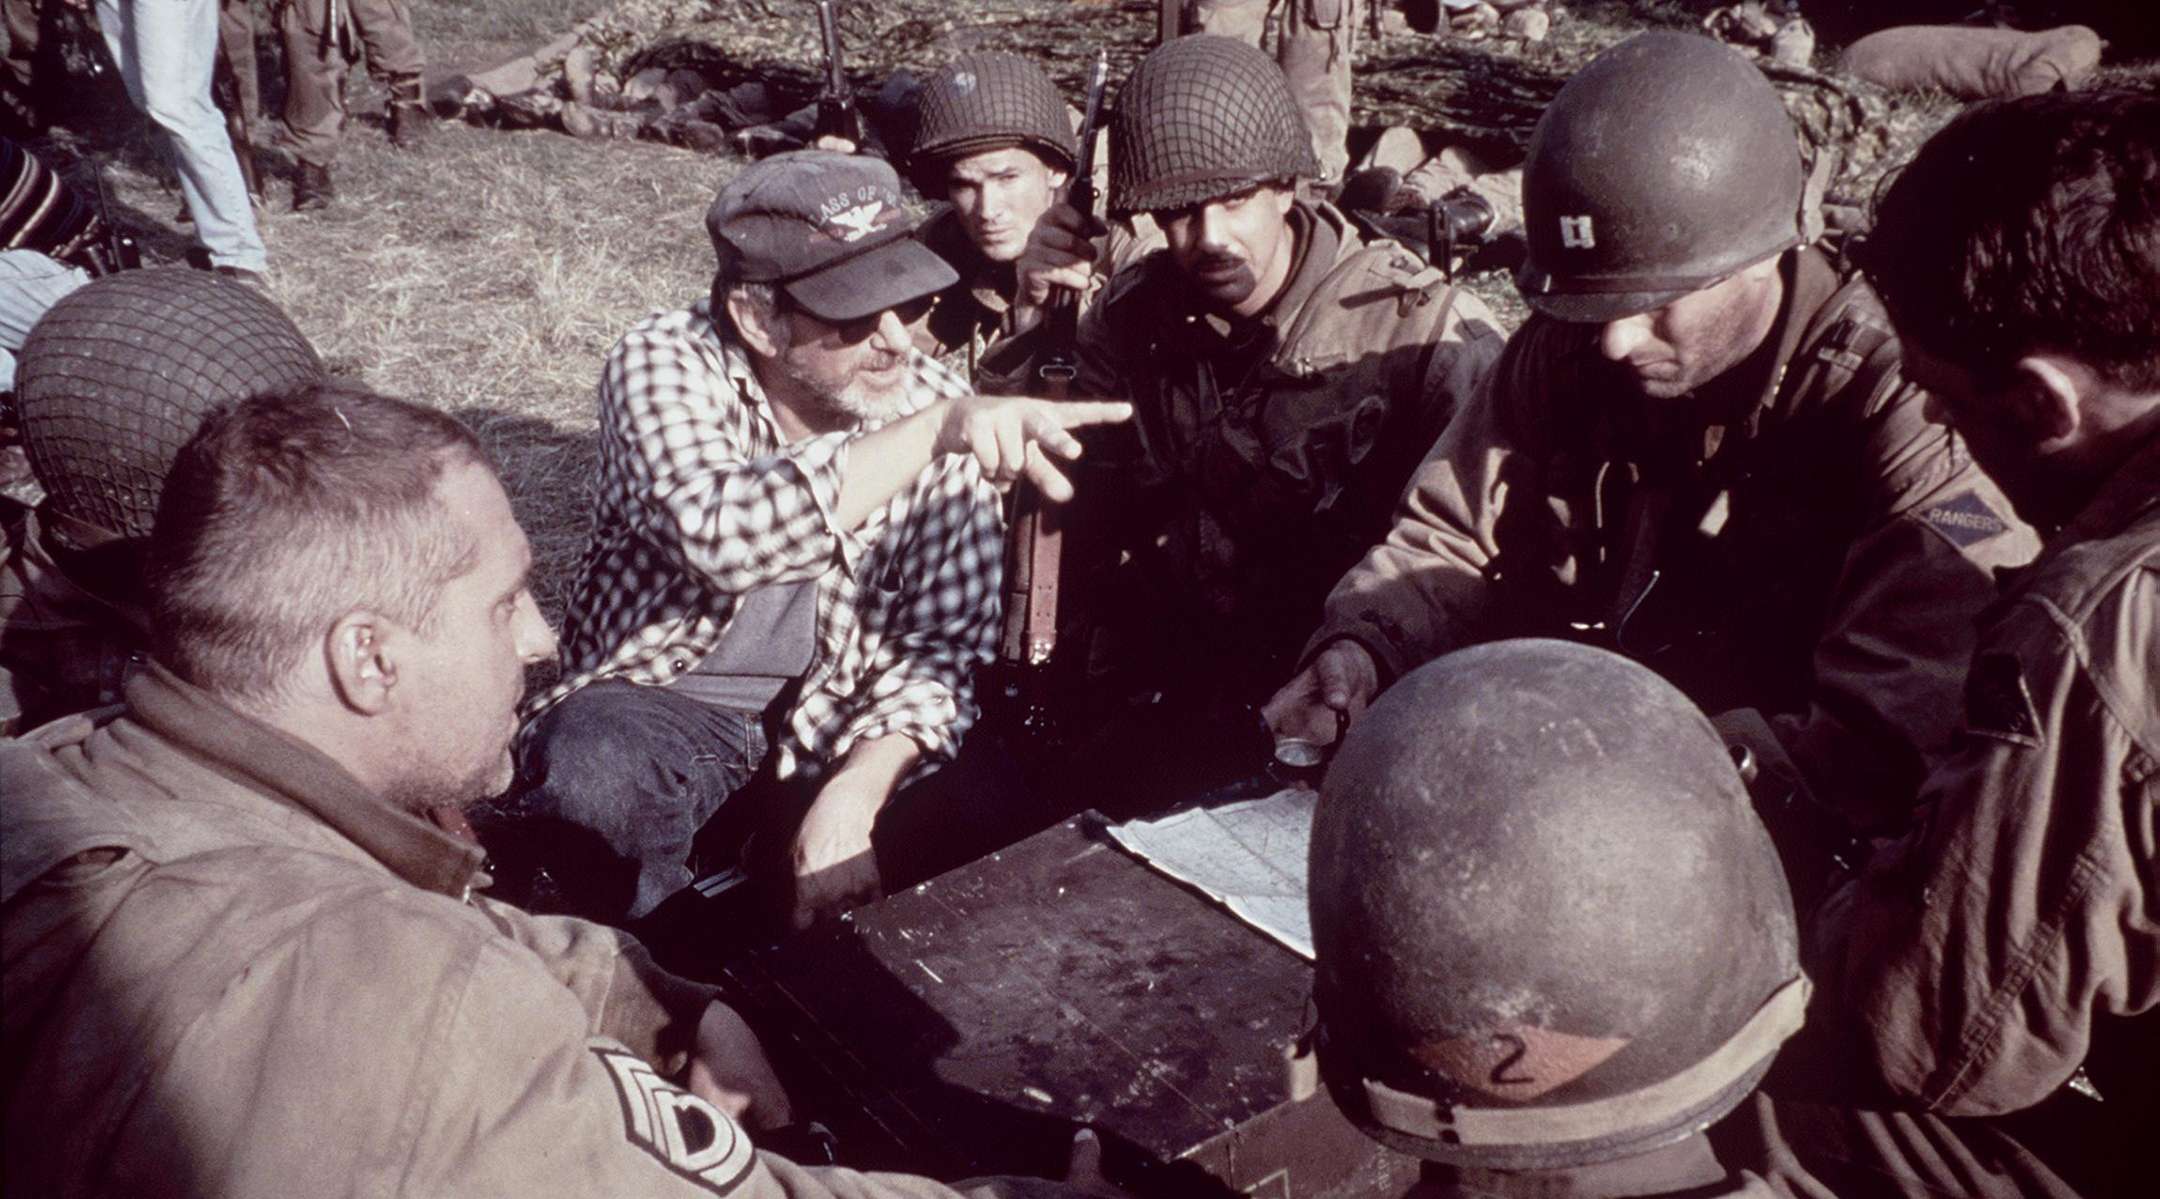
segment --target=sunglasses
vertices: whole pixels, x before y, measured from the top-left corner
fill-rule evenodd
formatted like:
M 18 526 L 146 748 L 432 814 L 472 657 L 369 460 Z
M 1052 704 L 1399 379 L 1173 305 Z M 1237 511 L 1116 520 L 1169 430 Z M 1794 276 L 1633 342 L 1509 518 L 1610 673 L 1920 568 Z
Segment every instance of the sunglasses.
M 878 329 L 886 312 L 895 314 L 904 326 L 913 326 L 927 316 L 935 304 L 937 296 L 933 295 L 925 296 L 847 322 L 834 322 L 818 316 L 791 301 L 789 307 L 813 322 L 833 331 L 842 344 L 855 345 L 868 340 Z

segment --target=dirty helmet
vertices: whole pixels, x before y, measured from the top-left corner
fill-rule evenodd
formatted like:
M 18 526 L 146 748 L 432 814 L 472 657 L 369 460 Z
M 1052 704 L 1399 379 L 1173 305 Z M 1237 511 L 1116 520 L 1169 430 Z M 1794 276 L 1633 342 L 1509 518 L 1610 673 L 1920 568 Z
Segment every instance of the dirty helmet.
M 1258 185 L 1318 176 L 1320 170 L 1304 120 L 1280 68 L 1260 50 L 1228 37 L 1195 33 L 1164 43 L 1149 53 L 1118 92 L 1110 122 L 1110 188 L 1107 208 L 1113 216 L 1176 209 L 1230 197 Z
M 1517 275 L 1518 287 L 1531 308 L 1564 321 L 1606 322 L 1661 307 L 1803 242 L 1803 176 L 1798 136 L 1776 91 L 1753 64 L 1734 49 L 1698 35 L 1663 31 L 1641 34 L 1599 54 L 1565 84 L 1535 126 L 1523 174 L 1524 219 L 1529 252 Z
M 172 461 L 210 411 L 226 403 L 325 377 L 319 356 L 280 308 L 257 289 L 217 274 L 175 266 L 119 272 L 93 281 L 58 301 L 31 330 L 19 354 L 17 389 L 23 441 L 37 480 L 47 495 L 40 514 L 51 535 L 67 548 L 86 550 L 150 535 L 162 487 Z
M 916 143 L 909 159 L 909 175 L 920 191 L 933 199 L 944 196 L 944 170 L 954 159 L 1018 146 L 1032 150 L 1053 168 L 1070 172 L 1078 158 L 1078 146 L 1065 101 L 1054 83 L 1033 61 L 1014 53 L 987 51 L 961 56 L 940 70 L 922 87 Z
M 1491 643 L 1447 655 L 1403 676 L 1350 731 L 1323 784 L 1313 829 L 1309 899 L 1316 952 L 1317 1049 L 1321 1074 L 1342 1112 L 1371 1136 L 1394 1149 L 1448 1164 L 1508 1171 L 1569 1168 L 1627 1157 L 1681 1140 L 1724 1116 L 1753 1089 L 1804 1015 L 1808 986 L 1798 967 L 1794 913 L 1778 857 L 1717 734 L 1681 692 L 1638 663 L 1575 643 L 1530 639 Z

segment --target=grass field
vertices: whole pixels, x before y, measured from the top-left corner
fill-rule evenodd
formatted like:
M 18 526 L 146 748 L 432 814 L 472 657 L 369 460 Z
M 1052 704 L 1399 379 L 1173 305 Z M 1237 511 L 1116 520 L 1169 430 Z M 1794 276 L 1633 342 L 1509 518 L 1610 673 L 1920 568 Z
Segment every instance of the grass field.
M 738 162 L 652 144 L 585 142 L 557 133 L 509 133 L 439 122 L 426 149 L 413 155 L 389 147 L 378 116 L 382 91 L 357 70 L 351 78 L 353 112 L 336 175 L 340 203 L 329 211 L 293 215 L 283 157 L 264 149 L 269 205 L 258 217 L 269 252 L 274 293 L 336 374 L 357 378 L 385 392 L 438 404 L 472 423 L 495 450 L 537 557 L 536 588 L 548 613 L 558 617 L 589 519 L 593 386 L 603 356 L 624 329 L 645 313 L 702 294 L 713 268 L 701 214 Z M 438 0 L 414 8 L 432 72 L 484 66 L 553 36 L 599 6 L 594 0 Z M 118 145 L 63 138 L 55 148 L 102 163 L 118 215 L 139 230 L 150 257 L 177 258 L 187 245 L 178 196 L 140 133 Z
M 425 151 L 408 154 L 389 147 L 380 120 L 383 92 L 359 70 L 351 74 L 352 121 L 336 173 L 340 203 L 324 213 L 290 214 L 289 166 L 272 145 L 279 92 L 267 0 L 254 0 L 260 13 L 268 116 L 258 134 L 269 192 L 260 224 L 270 252 L 274 292 L 335 371 L 394 394 L 438 404 L 475 424 L 497 453 L 537 557 L 536 588 L 545 609 L 558 619 L 589 519 L 594 380 L 603 357 L 624 328 L 651 310 L 675 305 L 704 292 L 713 263 L 700 218 L 716 189 L 741 162 L 648 142 L 582 141 L 553 132 L 507 132 L 439 122 Z M 432 0 L 413 9 L 432 75 L 483 68 L 546 41 L 607 6 L 610 0 Z M 62 134 L 51 148 L 61 158 L 102 167 L 118 216 L 136 229 L 153 259 L 176 260 L 189 244 L 162 163 L 139 125 L 115 138 Z M 1568 5 L 1569 38 L 1610 41 L 1645 22 L 1689 21 L 1675 0 L 1582 0 Z M 965 45 L 966 22 L 1025 19 L 990 2 L 954 14 L 953 45 Z M 1504 306 L 1520 308 L 1498 278 L 1477 283 Z M 1364 87 L 1384 93 L 1392 82 L 1375 76 Z
M 438 121 L 427 149 L 411 155 L 388 146 L 379 114 L 384 92 L 359 69 L 350 74 L 350 123 L 335 174 L 340 201 L 330 211 L 290 214 L 290 165 L 272 144 L 281 89 L 268 0 L 257 0 L 267 119 L 257 135 L 269 195 L 259 223 L 269 250 L 274 293 L 337 374 L 355 377 L 385 392 L 438 404 L 474 424 L 497 453 L 520 517 L 535 546 L 536 591 L 549 615 L 559 618 L 589 520 L 594 384 L 602 358 L 623 330 L 642 315 L 702 294 L 713 266 L 701 212 L 741 161 L 645 142 L 583 141 L 554 132 L 507 132 Z M 609 6 L 610 0 L 429 0 L 412 10 L 432 76 L 486 67 L 544 42 Z M 102 167 L 118 216 L 134 227 L 152 259 L 175 260 L 190 244 L 162 162 L 140 125 L 117 140 L 61 134 L 52 150 Z M 989 4 L 984 19 L 1019 19 Z

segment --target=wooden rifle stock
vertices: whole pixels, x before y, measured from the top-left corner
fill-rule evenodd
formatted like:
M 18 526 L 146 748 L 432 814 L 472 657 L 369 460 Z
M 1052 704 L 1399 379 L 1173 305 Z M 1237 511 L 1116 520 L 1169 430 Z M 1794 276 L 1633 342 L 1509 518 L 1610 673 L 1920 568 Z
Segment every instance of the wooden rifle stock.
M 1001 696 L 1014 716 L 1013 724 L 1039 749 L 1048 749 L 1056 737 L 1045 675 L 1057 645 L 1058 599 L 1062 546 L 1062 514 L 1059 506 L 1047 503 L 1034 485 L 1022 479 L 1014 491 L 1005 556 L 1005 606 L 998 661 Z M 1077 339 L 1079 296 L 1061 287 L 1047 297 L 1044 325 L 1048 348 L 1035 369 L 1042 398 L 1065 401 L 1078 372 Z M 1093 183 L 1094 143 L 1108 76 L 1108 51 L 1098 49 L 1090 75 L 1086 108 L 1079 132 L 1079 149 L 1066 200 L 1085 216 L 1092 217 L 1096 197 Z

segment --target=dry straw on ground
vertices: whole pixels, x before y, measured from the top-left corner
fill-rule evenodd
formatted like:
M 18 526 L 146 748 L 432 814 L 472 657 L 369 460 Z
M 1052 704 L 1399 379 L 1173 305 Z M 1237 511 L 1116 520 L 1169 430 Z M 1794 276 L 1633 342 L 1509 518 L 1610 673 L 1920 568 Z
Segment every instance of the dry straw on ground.
M 353 118 L 336 172 L 340 203 L 326 212 L 291 214 L 285 162 L 273 152 L 263 154 L 270 193 L 260 223 L 270 253 L 274 293 L 336 373 L 453 411 L 476 426 L 500 458 L 521 520 L 535 544 L 537 589 L 549 614 L 559 618 L 589 521 L 594 382 L 604 354 L 627 326 L 647 313 L 703 294 L 713 267 L 701 217 L 716 188 L 740 163 L 657 145 L 583 142 L 558 134 L 507 134 L 459 125 L 440 124 L 426 149 L 411 155 L 389 148 L 378 116 L 382 92 L 358 70 L 352 75 Z M 448 0 L 414 9 L 434 70 L 479 66 L 551 36 L 595 7 L 591 0 Z M 187 240 L 174 219 L 179 203 L 138 129 L 116 145 L 76 139 L 57 148 L 102 165 L 116 213 L 137 229 L 153 257 L 177 257 Z
M 579 141 L 555 132 L 507 133 L 457 124 L 440 124 L 425 151 L 405 155 L 388 147 L 379 117 L 383 92 L 357 70 L 351 76 L 354 119 L 336 175 L 341 202 L 327 213 L 289 214 L 289 163 L 267 148 L 268 209 L 261 217 L 277 295 L 337 373 L 456 412 L 474 424 L 500 456 L 518 512 L 536 547 L 536 587 L 549 614 L 559 618 L 589 520 L 594 381 L 603 356 L 624 328 L 643 315 L 702 294 L 712 267 L 700 215 L 714 192 L 741 162 L 651 143 Z M 608 0 L 436 0 L 413 11 L 434 75 L 483 67 L 540 44 L 608 5 Z M 1536 96 L 1495 96 L 1446 64 L 1484 53 L 1395 35 L 1369 51 L 1374 66 L 1359 85 L 1361 120 L 1401 119 L 1413 106 L 1441 125 L 1481 119 L 1460 104 L 1513 102 L 1517 126 L 1536 114 Z M 118 139 L 63 135 L 52 149 L 86 183 L 91 167 L 101 167 L 117 214 L 136 230 L 155 258 L 176 259 L 186 245 L 176 194 L 140 126 L 118 122 Z M 1551 45 L 1530 51 L 1519 65 L 1550 73 L 1645 24 L 1690 21 L 1671 1 L 1570 3 Z M 988 39 L 1027 40 L 1026 24 L 1040 13 L 971 2 L 949 5 L 939 22 L 904 25 L 920 52 L 948 56 Z M 267 117 L 257 139 L 267 145 L 274 130 L 279 59 L 264 0 L 259 0 Z M 1504 278 L 1496 274 L 1473 285 L 1513 308 Z M 1144 25 L 1121 3 L 1103 12 L 1103 25 Z M 770 49 L 748 44 L 738 53 L 752 59 Z

